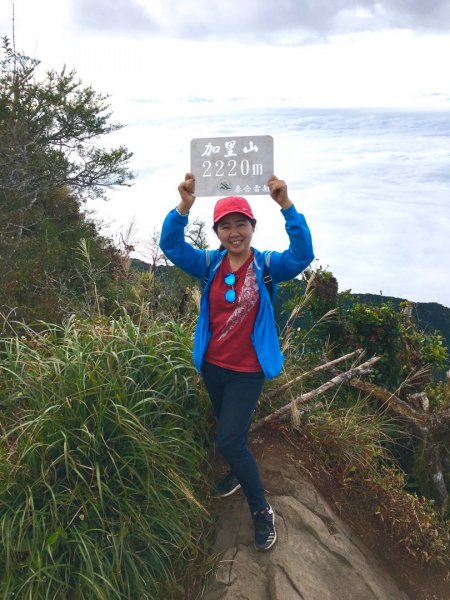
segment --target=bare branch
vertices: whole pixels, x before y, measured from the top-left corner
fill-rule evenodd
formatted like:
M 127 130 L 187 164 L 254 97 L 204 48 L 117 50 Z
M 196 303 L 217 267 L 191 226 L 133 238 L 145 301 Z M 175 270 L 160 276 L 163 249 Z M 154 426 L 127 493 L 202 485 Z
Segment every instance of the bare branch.
M 428 420 L 428 413 L 420 413 L 413 408 L 394 394 L 385 389 L 370 382 L 363 381 L 358 378 L 353 378 L 345 382 L 352 386 L 363 391 L 371 394 L 383 402 L 383 404 L 396 413 L 407 419 L 409 423 L 413 425 L 422 435 L 426 433 L 426 428 Z
M 307 402 L 325 392 L 329 389 L 335 386 L 348 381 L 358 375 L 365 374 L 371 371 L 373 366 L 381 358 L 377 357 L 373 357 L 362 364 L 336 376 L 316 389 L 301 395 L 288 404 L 284 406 L 253 424 L 250 429 L 250 433 L 259 429 L 268 423 L 278 420 L 291 410 L 292 404 L 296 405 Z
M 358 348 L 358 350 L 340 357 L 336 359 L 320 365 L 307 372 L 301 374 L 278 388 L 267 393 L 265 397 L 269 399 L 274 397 L 278 395 L 305 377 L 324 371 L 328 370 L 332 367 L 344 361 L 360 355 L 362 354 L 362 350 Z

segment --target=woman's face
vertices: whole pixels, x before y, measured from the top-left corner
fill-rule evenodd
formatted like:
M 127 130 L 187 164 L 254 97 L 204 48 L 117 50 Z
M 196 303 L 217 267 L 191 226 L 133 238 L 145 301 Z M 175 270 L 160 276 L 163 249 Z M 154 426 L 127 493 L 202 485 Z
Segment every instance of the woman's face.
M 216 232 L 220 242 L 229 253 L 234 256 L 241 256 L 245 257 L 249 255 L 250 249 L 250 245 L 254 230 L 252 223 L 247 217 L 240 213 L 230 213 L 222 218 L 218 223 Z

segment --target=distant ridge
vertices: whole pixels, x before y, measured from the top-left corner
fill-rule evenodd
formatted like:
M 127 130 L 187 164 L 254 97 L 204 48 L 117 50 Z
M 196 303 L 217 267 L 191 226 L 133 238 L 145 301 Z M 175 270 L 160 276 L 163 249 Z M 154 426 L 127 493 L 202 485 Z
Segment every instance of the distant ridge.
M 142 272 L 148 272 L 150 267 L 149 263 L 147 263 L 139 259 L 135 258 L 131 258 L 131 268 L 134 270 Z

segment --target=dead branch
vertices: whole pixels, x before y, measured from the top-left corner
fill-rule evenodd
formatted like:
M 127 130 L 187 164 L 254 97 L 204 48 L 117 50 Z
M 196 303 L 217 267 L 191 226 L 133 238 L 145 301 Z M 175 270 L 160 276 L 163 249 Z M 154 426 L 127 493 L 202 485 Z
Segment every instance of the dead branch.
M 272 390 L 265 394 L 265 397 L 268 399 L 272 398 L 278 395 L 287 389 L 293 384 L 299 381 L 303 378 L 307 376 L 315 374 L 322 371 L 328 370 L 335 365 L 339 363 L 354 357 L 359 356 L 362 352 L 361 348 L 357 350 L 336 359 L 320 365 L 307 372 L 303 373 L 274 390 Z
M 291 410 L 292 403 L 296 405 L 307 402 L 323 393 L 329 389 L 335 386 L 348 381 L 358 375 L 365 374 L 371 371 L 373 366 L 379 359 L 379 357 L 373 357 L 364 363 L 334 377 L 329 381 L 315 389 L 299 396 L 291 402 L 256 422 L 250 427 L 250 432 L 257 430 L 270 422 L 280 420 L 281 417 Z
M 304 406 L 298 410 L 298 416 L 301 417 L 305 415 L 306 413 L 320 409 L 324 406 L 322 402 L 318 401 L 316 403 Z M 278 423 L 291 421 L 293 425 L 295 425 L 292 419 L 292 415 L 288 412 L 279 417 Z
M 409 423 L 413 425 L 416 430 L 424 436 L 427 432 L 428 413 L 420 413 L 391 392 L 373 383 L 364 381 L 358 378 L 347 379 L 346 383 L 354 387 L 370 394 L 382 401 L 384 405 L 396 413 L 407 419 Z

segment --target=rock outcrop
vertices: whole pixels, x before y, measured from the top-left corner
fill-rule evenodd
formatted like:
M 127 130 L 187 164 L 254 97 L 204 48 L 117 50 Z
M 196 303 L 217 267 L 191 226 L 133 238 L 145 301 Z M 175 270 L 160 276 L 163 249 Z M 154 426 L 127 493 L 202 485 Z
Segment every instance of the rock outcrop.
M 407 596 L 373 555 L 329 507 L 299 467 L 287 443 L 282 450 L 263 444 L 261 436 L 253 436 L 252 445 L 258 458 L 268 497 L 275 512 L 278 541 L 275 547 L 267 552 L 257 552 L 253 545 L 253 529 L 250 514 L 244 497 L 240 491 L 230 498 L 220 499 L 220 515 L 214 551 L 218 558 L 217 567 L 201 600 L 409 600 Z

